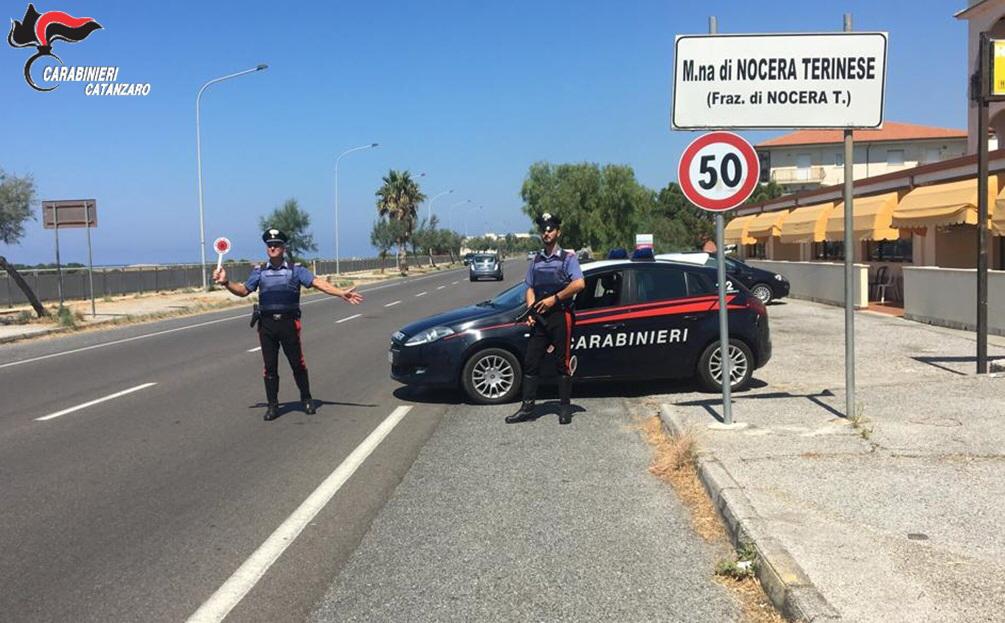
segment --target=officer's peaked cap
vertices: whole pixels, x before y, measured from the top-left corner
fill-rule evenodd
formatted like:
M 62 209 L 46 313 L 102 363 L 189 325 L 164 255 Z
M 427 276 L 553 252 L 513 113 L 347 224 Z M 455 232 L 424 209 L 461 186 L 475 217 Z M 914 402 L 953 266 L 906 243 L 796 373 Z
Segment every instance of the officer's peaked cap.
M 561 224 L 561 218 L 546 212 L 536 219 L 536 223 L 540 229 L 553 228 L 560 228 Z
M 288 236 L 283 232 L 275 228 L 269 228 L 263 233 L 262 238 L 265 243 L 281 243 L 285 245 L 288 240 Z

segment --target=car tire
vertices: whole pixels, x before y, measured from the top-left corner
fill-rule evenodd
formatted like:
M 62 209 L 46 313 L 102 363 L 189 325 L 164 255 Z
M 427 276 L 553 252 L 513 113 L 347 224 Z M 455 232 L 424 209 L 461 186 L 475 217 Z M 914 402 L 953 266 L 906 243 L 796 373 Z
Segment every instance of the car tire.
M 749 384 L 754 366 L 754 360 L 751 350 L 744 341 L 737 339 L 730 339 L 730 352 L 734 368 L 730 375 L 735 379 L 731 386 L 732 391 L 744 390 Z M 722 384 L 715 378 L 722 375 L 716 373 L 719 356 L 719 342 L 715 341 L 708 345 L 699 358 L 696 373 L 701 385 L 705 390 L 718 393 L 722 391 Z M 736 372 L 742 368 L 742 373 L 738 377 Z
M 772 301 L 773 297 L 773 292 L 769 284 L 763 283 L 756 283 L 751 289 L 751 293 L 756 297 L 761 300 L 762 303 L 766 305 Z
M 488 348 L 477 352 L 468 359 L 463 368 L 461 381 L 466 394 L 475 404 L 500 404 L 514 401 L 518 395 L 522 379 L 522 366 L 516 357 L 507 350 L 498 348 Z
M 469 276 L 470 283 L 471 282 L 475 282 L 477 280 L 476 277 L 472 276 Z

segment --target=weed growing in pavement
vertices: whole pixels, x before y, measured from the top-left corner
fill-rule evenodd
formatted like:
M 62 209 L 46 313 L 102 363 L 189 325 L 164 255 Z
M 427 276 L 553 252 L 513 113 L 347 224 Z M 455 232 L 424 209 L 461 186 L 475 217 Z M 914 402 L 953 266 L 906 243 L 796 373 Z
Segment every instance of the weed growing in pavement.
M 70 328 L 76 328 L 77 317 L 70 308 L 63 306 L 59 306 L 57 314 L 58 323 L 61 327 Z
M 31 322 L 33 318 L 32 313 L 26 310 L 22 310 L 16 315 L 15 320 L 15 324 L 27 324 Z
M 869 426 L 870 420 L 864 416 L 864 405 L 858 401 L 855 406 L 855 413 L 849 420 L 853 428 L 858 432 L 862 439 L 869 440 L 874 430 L 872 426 Z
M 113 301 L 113 297 L 107 294 L 102 297 L 103 302 L 104 302 L 108 303 Z
M 725 559 L 720 561 L 716 566 L 715 574 L 719 576 L 731 578 L 735 580 L 741 580 L 750 579 L 756 577 L 757 565 L 757 555 L 756 550 L 751 543 L 742 543 L 736 554 L 736 559 Z

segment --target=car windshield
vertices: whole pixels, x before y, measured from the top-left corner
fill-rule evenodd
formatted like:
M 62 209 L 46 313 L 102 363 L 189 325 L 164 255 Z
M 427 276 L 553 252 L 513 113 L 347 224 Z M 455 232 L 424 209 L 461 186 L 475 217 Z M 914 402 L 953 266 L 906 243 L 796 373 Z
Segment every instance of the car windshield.
M 494 307 L 505 308 L 515 308 L 526 302 L 525 301 L 527 285 L 522 282 L 504 291 L 489 301 L 487 303 Z

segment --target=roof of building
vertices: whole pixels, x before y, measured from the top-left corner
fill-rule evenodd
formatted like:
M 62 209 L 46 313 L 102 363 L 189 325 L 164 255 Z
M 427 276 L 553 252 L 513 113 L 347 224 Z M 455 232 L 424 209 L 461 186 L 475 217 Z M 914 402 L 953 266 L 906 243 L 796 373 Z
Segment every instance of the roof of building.
M 894 122 L 885 122 L 883 128 L 878 130 L 853 130 L 853 140 L 857 143 L 869 142 L 937 139 L 966 139 L 968 135 L 967 130 L 961 130 Z M 758 144 L 758 148 L 804 145 L 835 144 L 843 142 L 843 130 L 800 130 L 764 141 Z

